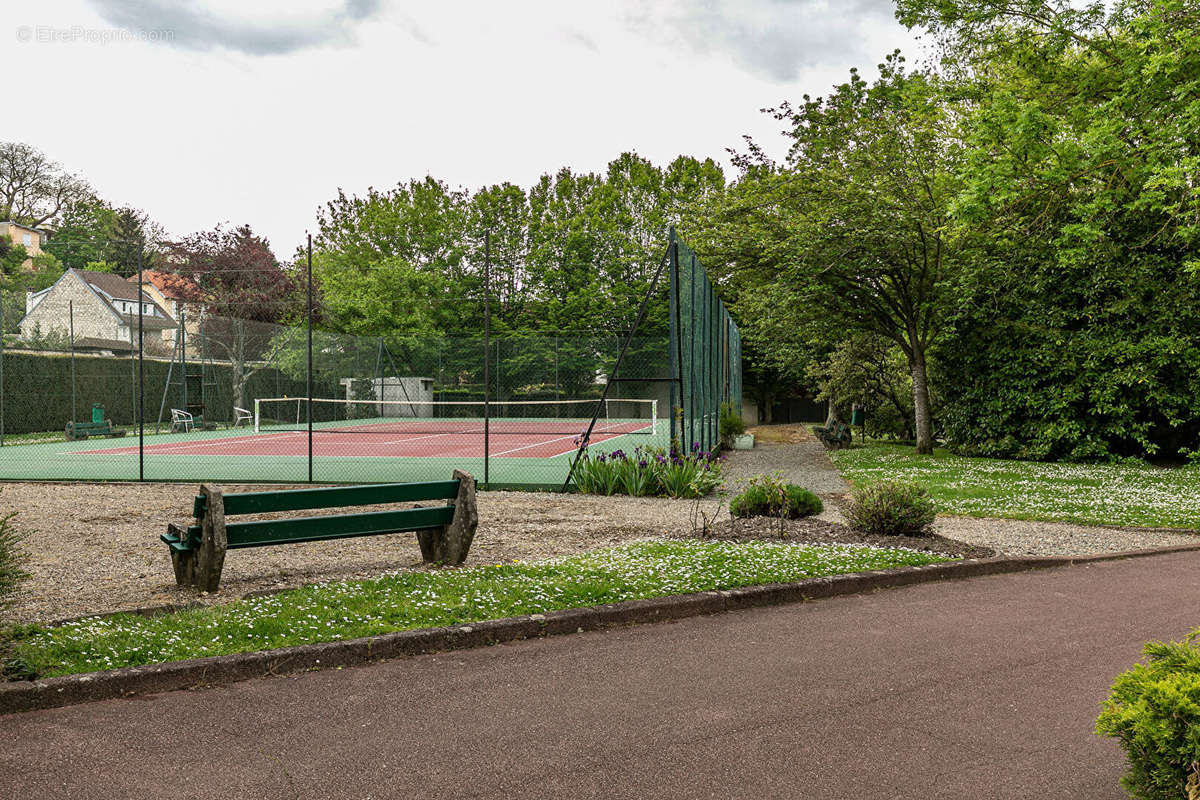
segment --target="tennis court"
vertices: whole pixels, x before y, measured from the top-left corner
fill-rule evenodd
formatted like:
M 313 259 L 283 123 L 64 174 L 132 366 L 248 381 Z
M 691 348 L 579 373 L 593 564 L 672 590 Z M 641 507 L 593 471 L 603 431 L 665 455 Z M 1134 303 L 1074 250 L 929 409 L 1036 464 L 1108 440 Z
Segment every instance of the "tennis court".
M 553 404 L 554 416 L 512 416 L 483 419 L 482 403 L 460 403 L 425 409 L 411 404 L 314 400 L 314 416 L 346 416 L 314 422 L 311 449 L 314 481 L 355 482 L 422 480 L 443 477 L 457 467 L 483 478 L 486 457 L 491 485 L 555 488 L 565 480 L 581 434 L 587 429 L 594 402 Z M 43 443 L 0 448 L 0 479 L 37 477 L 85 480 L 186 480 L 287 482 L 308 480 L 309 439 L 306 403 L 281 398 L 260 401 L 253 428 L 182 432 L 147 436 L 141 454 L 136 438 Z M 600 416 L 590 438 L 593 453 L 639 447 L 667 447 L 666 426 L 657 417 L 657 402 L 650 400 L 621 400 L 605 404 L 606 409 L 636 416 Z M 547 403 L 500 406 L 506 413 L 546 414 Z M 383 411 L 406 415 L 384 417 Z M 30 475 L 31 463 L 40 474 Z
M 629 298 L 621 324 L 580 318 L 581 329 L 509 331 L 493 337 L 485 319 L 481 338 L 469 322 L 456 334 L 413 335 L 399 330 L 364 336 L 316 327 L 324 314 L 310 302 L 303 327 L 222 316 L 211 309 L 180 320 L 170 338 L 130 339 L 109 352 L 67 328 L 58 339 L 0 348 L 0 480 L 279 482 L 359 483 L 443 479 L 458 467 L 494 488 L 563 488 L 581 441 L 592 455 L 645 448 L 711 451 L 718 446 L 721 404 L 737 413 L 742 395 L 740 334 L 695 255 L 673 232 L 644 295 Z M 495 302 L 484 286 L 484 312 Z M 25 296 L 9 296 L 8 305 L 25 304 Z

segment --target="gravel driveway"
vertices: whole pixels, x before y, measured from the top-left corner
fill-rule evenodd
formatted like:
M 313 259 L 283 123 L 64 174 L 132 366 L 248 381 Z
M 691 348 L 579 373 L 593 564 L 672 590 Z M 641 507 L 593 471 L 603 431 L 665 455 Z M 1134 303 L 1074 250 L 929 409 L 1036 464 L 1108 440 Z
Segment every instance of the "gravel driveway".
M 0 485 L 0 513 L 17 512 L 12 524 L 26 535 L 32 576 L 6 616 L 17 621 L 47 621 L 86 614 L 190 601 L 221 602 L 257 590 L 291 587 L 319 581 L 374 576 L 390 570 L 422 567 L 414 536 L 407 534 L 234 551 L 227 557 L 220 594 L 207 598 L 175 587 L 166 548 L 158 539 L 169 521 L 185 521 L 196 486 L 189 484 L 154 484 L 8 483 Z M 725 501 L 714 497 L 703 501 L 536 493 L 488 492 L 479 494 L 480 525 L 468 564 L 538 559 L 581 552 L 634 539 L 687 532 L 696 528 L 698 508 L 710 515 Z M 1197 541 L 1195 536 L 1173 532 L 940 516 L 935 526 L 939 535 L 1015 555 L 1066 555 L 1130 549 Z M 795 441 L 789 444 L 762 444 L 753 450 L 731 452 L 726 463 L 727 488 L 736 491 L 738 479 L 765 472 L 780 472 L 789 481 L 808 487 L 824 498 L 826 509 L 819 519 L 833 523 L 844 522 L 838 509 L 848 488 L 817 441 Z

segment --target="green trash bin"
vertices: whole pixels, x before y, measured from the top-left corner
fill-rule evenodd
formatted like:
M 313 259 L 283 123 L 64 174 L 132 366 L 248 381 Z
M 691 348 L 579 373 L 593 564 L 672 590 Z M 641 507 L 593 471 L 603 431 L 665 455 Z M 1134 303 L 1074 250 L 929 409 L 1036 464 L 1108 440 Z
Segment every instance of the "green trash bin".
M 102 404 L 94 403 L 92 406 L 92 414 L 91 421 L 94 423 L 103 423 L 105 419 L 104 413 L 105 411 Z
M 862 426 L 864 423 L 864 410 L 862 406 L 855 404 L 852 409 L 850 426 Z

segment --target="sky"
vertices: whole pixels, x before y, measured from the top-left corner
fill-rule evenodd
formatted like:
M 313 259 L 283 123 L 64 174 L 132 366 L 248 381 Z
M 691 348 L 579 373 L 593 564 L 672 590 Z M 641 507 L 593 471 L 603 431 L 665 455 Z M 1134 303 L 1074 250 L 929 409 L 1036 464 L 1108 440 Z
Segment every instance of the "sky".
M 885 54 L 900 47 L 914 62 L 921 53 L 916 37 L 894 21 L 891 0 L 256 0 L 251 11 L 244 0 L 11 0 L 0 26 L 0 66 L 8 77 L 9 102 L 0 123 L 0 141 L 27 142 L 89 181 L 106 201 L 145 209 L 174 237 L 224 224 L 250 223 L 285 258 L 316 228 L 317 210 L 341 189 L 350 195 L 429 175 L 470 189 L 505 181 L 525 186 L 562 167 L 594 172 L 628 149 L 663 165 L 681 153 L 728 163 L 727 148 L 740 148 L 749 134 L 775 154 L 785 151 L 778 124 L 760 109 L 825 93 L 854 67 L 870 79 Z

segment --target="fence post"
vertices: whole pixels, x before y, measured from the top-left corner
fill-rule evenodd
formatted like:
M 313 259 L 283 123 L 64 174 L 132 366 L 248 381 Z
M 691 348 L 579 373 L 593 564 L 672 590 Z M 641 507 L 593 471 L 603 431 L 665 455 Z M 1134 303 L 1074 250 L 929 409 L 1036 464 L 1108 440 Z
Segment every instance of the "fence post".
M 312 330 L 313 316 L 312 250 L 311 245 L 311 234 L 307 234 L 307 365 L 306 386 L 307 408 L 308 472 L 308 482 L 313 482 L 313 421 L 312 414 L 313 392 L 313 334 Z
M 490 231 L 485 231 L 484 293 L 484 392 L 483 396 L 484 408 L 484 487 L 488 485 L 490 478 L 490 385 L 489 379 L 490 349 Z
M 4 338 L 5 333 L 4 326 L 4 292 L 0 287 L 0 447 L 3 447 L 4 433 Z
M 143 324 L 144 308 L 142 301 L 142 288 L 144 284 L 144 268 L 143 259 L 144 241 L 139 236 L 138 243 L 138 280 L 137 284 L 138 316 L 138 393 L 137 409 L 139 440 L 138 448 L 139 460 L 139 481 L 144 481 L 145 477 L 144 472 L 144 328 Z
M 69 322 L 69 341 L 71 384 L 71 403 L 72 407 L 71 420 L 74 423 L 78 418 L 77 412 L 76 391 L 76 368 L 74 344 L 73 305 L 73 300 L 68 300 Z

